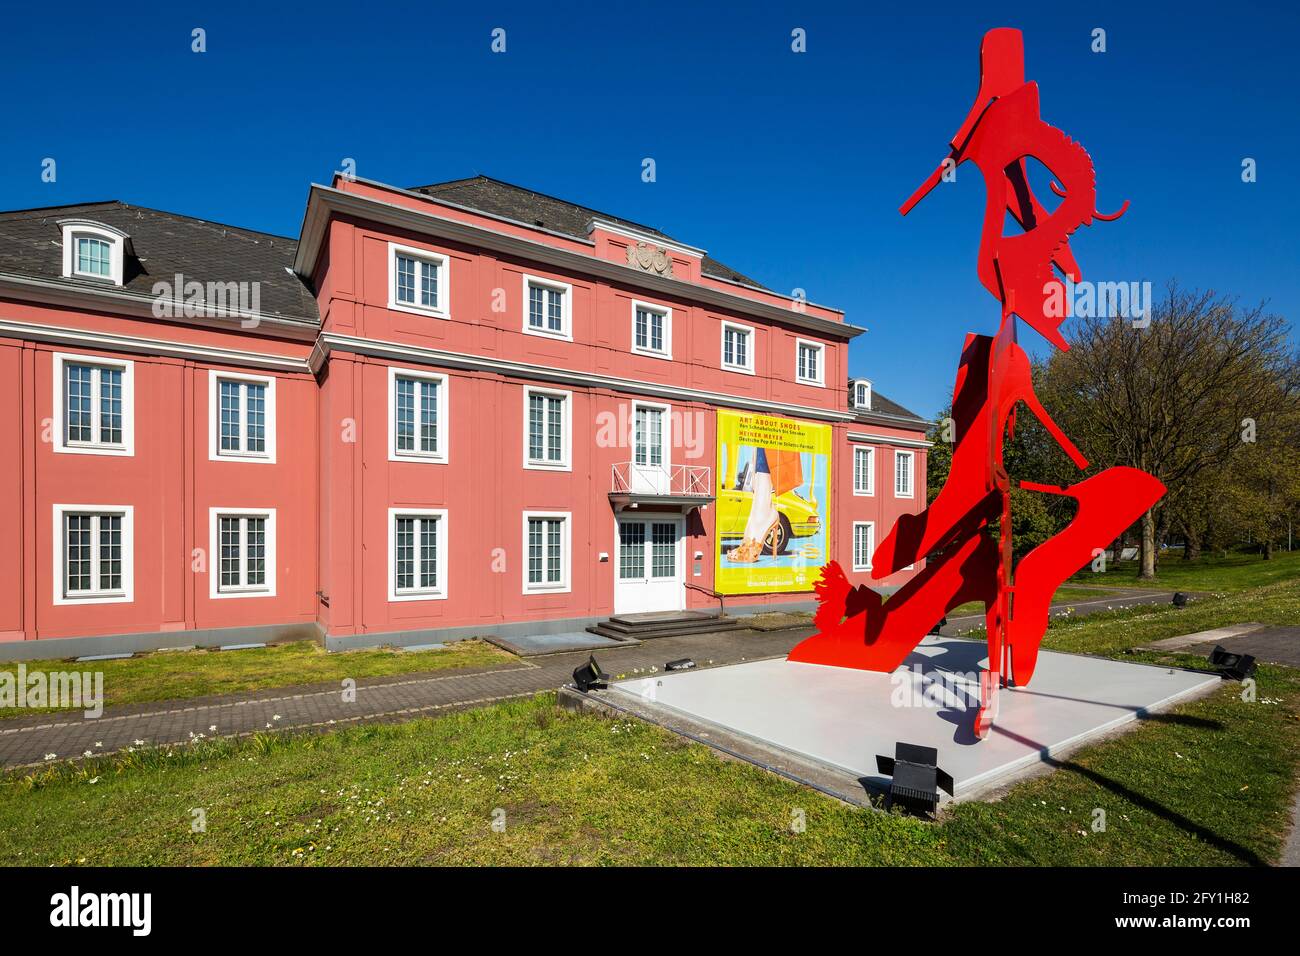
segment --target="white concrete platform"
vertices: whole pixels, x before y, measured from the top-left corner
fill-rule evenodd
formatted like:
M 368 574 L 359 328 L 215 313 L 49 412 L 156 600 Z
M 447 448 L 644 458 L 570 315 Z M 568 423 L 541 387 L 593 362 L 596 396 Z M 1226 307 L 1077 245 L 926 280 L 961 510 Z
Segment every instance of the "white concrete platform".
M 1220 684 L 1218 675 L 1043 651 L 1030 687 L 1001 691 L 998 717 L 988 738 L 978 741 L 971 730 L 978 705 L 977 674 L 986 661 L 986 644 L 936 636 L 927 638 L 895 673 L 885 674 L 772 659 L 618 682 L 606 692 L 611 703 L 623 703 L 653 720 L 657 711 L 671 727 L 673 714 L 685 717 L 695 726 L 718 730 L 705 736 L 722 740 L 729 734 L 811 763 L 823 765 L 879 787 L 887 781 L 876 772 L 876 754 L 892 756 L 897 741 L 938 747 L 940 767 L 952 775 L 956 799 L 978 795 L 1087 740 Z

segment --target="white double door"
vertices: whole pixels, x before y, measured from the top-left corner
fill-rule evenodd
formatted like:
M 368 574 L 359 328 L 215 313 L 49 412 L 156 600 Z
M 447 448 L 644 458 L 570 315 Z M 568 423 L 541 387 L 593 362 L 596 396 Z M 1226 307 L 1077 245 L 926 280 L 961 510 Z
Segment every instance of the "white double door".
M 614 609 L 618 614 L 685 610 L 685 547 L 684 520 L 677 516 L 661 516 L 629 517 L 619 516 L 617 520 Z

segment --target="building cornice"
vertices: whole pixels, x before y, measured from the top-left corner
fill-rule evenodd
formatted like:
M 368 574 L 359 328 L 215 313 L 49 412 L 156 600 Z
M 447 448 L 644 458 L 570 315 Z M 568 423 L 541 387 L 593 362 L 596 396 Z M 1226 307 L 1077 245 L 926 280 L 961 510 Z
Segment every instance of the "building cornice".
M 931 448 L 934 443 L 927 440 L 904 439 L 899 437 L 849 431 L 847 436 L 850 442 L 897 445 L 899 446 L 917 448 Z
M 315 321 L 307 318 L 300 319 L 262 313 L 242 314 L 212 307 L 213 315 L 175 318 L 155 316 L 154 307 L 158 300 L 156 296 L 130 291 L 114 286 L 92 286 L 74 282 L 0 272 L 0 297 L 8 297 L 22 301 L 86 311 L 100 311 L 180 325 L 249 330 L 255 327 L 267 326 L 277 336 L 310 341 L 316 337 L 320 327 Z
M 492 358 L 425 347 L 327 332 L 320 336 L 310 358 L 311 370 L 318 373 L 329 355 L 335 351 L 415 364 L 480 371 L 572 386 L 601 388 L 624 393 L 688 402 L 695 402 L 772 414 L 778 414 L 836 422 L 851 421 L 854 416 L 847 411 L 777 402 L 586 372 Z
M 707 255 L 705 250 L 690 246 L 651 232 L 616 223 L 599 217 L 594 217 L 587 221 L 587 232 L 590 237 L 592 231 L 599 229 L 622 237 L 652 244 L 699 259 Z
M 330 215 L 344 215 L 438 239 L 448 240 L 554 267 L 557 271 L 591 275 L 667 298 L 687 299 L 714 308 L 792 326 L 830 338 L 848 341 L 862 333 L 864 329 L 741 296 L 725 290 L 642 272 L 624 264 L 502 232 L 417 209 L 313 183 L 310 190 L 293 270 L 309 282 L 323 245 Z
M 60 326 L 0 319 L 0 336 L 81 348 L 91 351 L 115 351 L 200 361 L 242 367 L 254 367 L 286 372 L 309 374 L 313 371 L 308 359 L 237 349 Z

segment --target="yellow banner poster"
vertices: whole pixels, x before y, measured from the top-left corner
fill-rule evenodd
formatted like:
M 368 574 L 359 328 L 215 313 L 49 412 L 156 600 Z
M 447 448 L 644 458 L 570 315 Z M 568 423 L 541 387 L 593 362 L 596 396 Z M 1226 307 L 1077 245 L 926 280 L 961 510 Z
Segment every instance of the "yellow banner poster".
M 811 591 L 829 555 L 830 481 L 832 426 L 766 415 L 719 410 L 717 417 L 718 438 L 715 589 L 721 594 L 750 594 Z

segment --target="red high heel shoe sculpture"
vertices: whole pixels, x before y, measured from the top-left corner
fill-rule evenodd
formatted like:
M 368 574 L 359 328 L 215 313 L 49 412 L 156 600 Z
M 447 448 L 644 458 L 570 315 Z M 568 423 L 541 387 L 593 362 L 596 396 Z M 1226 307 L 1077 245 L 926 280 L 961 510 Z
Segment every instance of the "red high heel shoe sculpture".
M 902 516 L 873 553 L 872 577 L 883 578 L 925 558 L 926 567 L 887 601 L 864 584 L 854 589 L 836 561 L 827 565 L 817 586 L 816 633 L 792 649 L 789 660 L 886 672 L 894 670 L 948 611 L 967 601 L 984 602 L 990 665 L 981 675 L 981 705 L 974 724 L 977 736 L 986 736 L 996 716 L 998 689 L 1009 682 L 1022 687 L 1031 679 L 1055 590 L 1158 500 L 1166 489 L 1158 480 L 1134 468 L 1112 467 L 1066 488 L 1021 482 L 1021 489 L 1075 498 L 1079 511 L 1067 527 L 1013 565 L 1009 532 L 996 544 L 988 531 L 995 521 L 1010 528 L 1012 486 L 1001 456 L 1005 437 L 1014 426 L 1016 406 L 1023 402 L 1081 471 L 1089 462 L 1049 416 L 1034 394 L 1028 357 L 1016 342 L 1016 318 L 1024 320 L 1060 349 L 1069 349 L 1059 330 L 1063 317 L 1049 313 L 1047 303 L 1065 293 L 1054 266 L 1076 283 L 1082 276 L 1068 244 L 1078 226 L 1120 218 L 1129 203 L 1109 217 L 1096 212 L 1095 172 L 1086 150 L 1040 118 L 1037 85 L 1025 81 L 1021 32 L 1003 28 L 987 32 L 981 46 L 981 83 L 974 106 L 950 143 L 950 155 L 901 208 L 904 216 L 942 180 L 944 172 L 970 160 L 981 172 L 987 191 L 977 270 L 981 283 L 1002 303 L 1001 323 L 996 337 L 968 335 L 959 365 L 953 400 L 955 442 L 950 477 L 932 504 L 919 514 Z M 1050 187 L 1062 200 L 1051 214 L 1032 195 L 1023 160 L 1037 158 L 1056 177 Z M 1026 232 L 1004 238 L 1003 220 L 1008 210 Z

